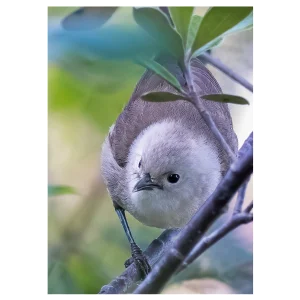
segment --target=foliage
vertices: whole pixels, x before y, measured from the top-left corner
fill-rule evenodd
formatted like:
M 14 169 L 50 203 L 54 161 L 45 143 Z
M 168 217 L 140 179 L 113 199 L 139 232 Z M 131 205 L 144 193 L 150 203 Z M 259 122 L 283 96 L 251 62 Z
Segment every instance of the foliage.
M 218 46 L 226 35 L 251 28 L 253 20 L 252 7 L 213 7 L 207 11 L 203 18 L 193 16 L 193 7 L 174 7 L 170 9 L 171 17 L 175 27 L 172 26 L 167 17 L 162 11 L 156 8 L 147 7 L 133 8 L 133 17 L 136 22 L 147 34 L 138 30 L 130 30 L 123 26 L 103 26 L 111 17 L 117 9 L 107 7 L 94 9 L 82 8 L 69 15 L 63 22 L 63 27 L 68 30 L 55 29 L 49 32 L 49 38 L 56 48 L 57 44 L 67 52 L 71 48 L 84 54 L 113 59 L 132 60 L 152 70 L 161 76 L 184 95 L 183 88 L 178 86 L 178 82 L 170 72 L 154 61 L 154 57 L 161 52 L 166 52 L 176 58 L 182 68 L 188 69 L 191 58 L 197 56 L 214 47 Z M 233 98 L 228 97 L 229 102 Z M 211 97 L 212 102 L 215 97 Z

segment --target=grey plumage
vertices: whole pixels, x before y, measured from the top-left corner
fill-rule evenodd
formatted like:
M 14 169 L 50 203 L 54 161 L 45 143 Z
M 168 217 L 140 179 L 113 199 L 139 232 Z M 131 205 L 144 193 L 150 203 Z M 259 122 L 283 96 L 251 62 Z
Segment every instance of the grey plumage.
M 131 213 L 138 219 L 147 225 L 165 228 L 174 226 L 179 227 L 183 225 L 183 220 L 179 220 L 174 212 L 170 215 L 170 220 L 161 223 L 158 219 L 152 222 L 150 212 L 164 219 L 164 213 L 171 208 L 165 207 L 160 212 L 159 207 L 153 207 L 153 202 L 145 211 L 149 210 L 149 217 L 141 213 L 142 207 L 137 212 L 136 204 L 131 196 L 129 189 L 129 168 L 128 163 L 130 156 L 130 150 L 132 146 L 143 134 L 149 126 L 166 122 L 168 128 L 168 123 L 175 124 L 170 127 L 170 132 L 163 133 L 168 137 L 169 143 L 162 142 L 162 149 L 158 150 L 160 146 L 148 140 L 143 140 L 149 150 L 153 145 L 152 152 L 147 154 L 153 163 L 158 160 L 158 169 L 164 158 L 163 150 L 170 153 L 165 156 L 169 165 L 176 164 L 176 152 L 178 157 L 182 154 L 181 162 L 186 157 L 195 155 L 189 152 L 190 143 L 194 141 L 210 145 L 207 151 L 213 152 L 220 167 L 220 174 L 223 175 L 230 165 L 230 159 L 205 123 L 200 114 L 192 104 L 183 100 L 172 102 L 155 103 L 142 101 L 140 96 L 146 92 L 155 91 L 163 91 L 178 92 L 160 77 L 151 71 L 147 71 L 137 85 L 129 102 L 110 131 L 103 146 L 102 157 L 102 173 L 106 184 L 113 201 Z M 231 118 L 227 104 L 201 100 L 227 142 L 234 152 L 237 153 L 237 139 L 233 130 Z M 198 59 L 192 59 L 192 74 L 198 95 L 222 93 L 221 89 L 214 77 Z M 186 85 L 185 79 L 179 67 L 171 59 L 161 58 L 160 61 L 170 72 L 174 74 L 182 85 Z M 195 202 L 195 206 L 186 214 L 190 217 L 204 200 L 202 198 L 201 202 L 194 200 L 184 203 L 185 206 L 179 206 L 181 210 L 185 207 L 189 210 L 188 206 Z M 169 159 L 174 156 L 174 162 Z M 161 154 L 161 159 L 157 156 Z

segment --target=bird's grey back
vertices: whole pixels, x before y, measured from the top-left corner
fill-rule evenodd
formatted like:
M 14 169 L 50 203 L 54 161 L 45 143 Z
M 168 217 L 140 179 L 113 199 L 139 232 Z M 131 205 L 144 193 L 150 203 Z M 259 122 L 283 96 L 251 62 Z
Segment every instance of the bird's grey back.
M 137 85 L 131 99 L 118 118 L 116 122 L 113 130 L 110 134 L 109 139 L 114 158 L 120 167 L 125 167 L 129 151 L 131 144 L 140 133 L 151 124 L 165 119 L 180 120 L 192 131 L 198 135 L 203 135 L 207 138 L 210 139 L 218 152 L 224 171 L 228 168 L 230 161 L 227 155 L 219 144 L 195 107 L 190 103 L 184 100 L 180 100 L 173 102 L 163 102 L 157 103 L 144 101 L 140 98 L 142 94 L 152 91 L 167 91 L 177 93 L 176 89 L 171 86 L 159 76 L 151 71 L 146 71 Z M 201 99 L 205 108 L 211 115 L 218 128 L 234 152 L 237 152 L 237 139 L 233 130 L 231 118 L 227 104 L 209 101 Z M 192 72 L 197 94 L 200 95 L 222 93 L 220 86 L 212 75 L 200 61 L 199 59 L 193 59 L 192 64 Z M 160 61 L 178 80 L 184 86 L 186 86 L 186 82 L 182 72 L 178 65 L 171 59 L 162 58 Z

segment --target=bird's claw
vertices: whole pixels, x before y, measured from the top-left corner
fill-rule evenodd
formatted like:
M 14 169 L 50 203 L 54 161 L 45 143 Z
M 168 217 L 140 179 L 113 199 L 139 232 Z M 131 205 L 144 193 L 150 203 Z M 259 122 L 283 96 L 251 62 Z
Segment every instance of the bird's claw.
M 131 244 L 131 247 L 132 257 L 127 260 L 126 259 L 125 266 L 126 268 L 134 262 L 136 266 L 140 272 L 142 279 L 143 279 L 150 273 L 151 269 L 151 268 L 146 257 L 144 255 L 139 247 L 135 244 Z
M 130 258 L 126 260 L 124 264 L 126 269 L 127 268 L 134 262 L 134 261 L 132 257 L 130 257 Z

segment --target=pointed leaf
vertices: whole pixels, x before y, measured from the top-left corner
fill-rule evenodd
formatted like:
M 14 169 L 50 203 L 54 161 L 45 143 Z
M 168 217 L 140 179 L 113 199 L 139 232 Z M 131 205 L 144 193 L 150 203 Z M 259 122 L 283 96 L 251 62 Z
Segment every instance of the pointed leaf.
M 253 10 L 247 17 L 235 26 L 233 27 L 225 33 L 226 35 L 242 31 L 252 29 L 253 27 Z
M 82 7 L 66 17 L 62 22 L 63 27 L 68 30 L 89 30 L 98 28 L 105 24 L 111 17 L 118 8 L 119 7 Z
M 208 50 L 214 48 L 218 47 L 222 42 L 223 40 L 223 38 L 219 37 L 221 38 L 217 38 L 203 46 L 203 47 L 194 52 L 193 56 L 195 56 L 193 57 L 199 56 Z
M 177 30 L 182 38 L 183 42 L 183 45 L 186 45 L 188 33 L 189 26 L 191 19 L 193 13 L 194 7 L 169 7 L 169 9 L 172 19 Z
M 68 194 L 76 194 L 76 193 L 75 189 L 69 186 L 58 186 L 48 185 L 48 195 L 49 197 L 54 196 L 56 196 Z
M 210 94 L 208 95 L 204 95 L 200 97 L 203 98 L 203 99 L 218 102 L 226 103 L 243 104 L 241 105 L 249 104 L 249 102 L 245 99 L 242 97 L 233 95 L 225 94 Z
M 178 94 L 174 94 L 169 92 L 150 92 L 152 93 L 147 93 L 142 95 L 141 98 L 146 101 L 153 102 L 164 102 L 180 100 L 189 100 L 186 97 Z
M 145 58 L 139 58 L 135 60 L 137 61 L 136 62 L 141 65 L 148 69 L 152 70 L 155 73 L 164 79 L 180 92 L 183 92 L 183 90 L 179 82 L 175 76 L 171 73 L 164 67 L 160 64 L 153 60 L 152 60 Z
M 191 48 L 193 44 L 199 28 L 201 22 L 203 18 L 204 17 L 202 17 L 198 15 L 193 15 L 190 22 L 188 30 L 187 42 L 186 43 L 186 49 L 190 49 Z
M 253 10 L 253 7 L 212 7 L 205 15 L 201 23 L 194 43 L 192 47 L 192 52 L 196 51 L 215 39 L 221 37 L 228 31 L 241 22 L 251 14 Z
M 165 50 L 172 54 L 177 58 L 183 58 L 184 53 L 182 41 L 180 35 L 176 31 L 171 25 L 168 20 L 165 14 L 159 10 L 155 8 L 145 7 L 140 8 L 133 8 L 133 14 L 134 18 L 138 25 L 140 25 L 158 44 L 163 46 Z

